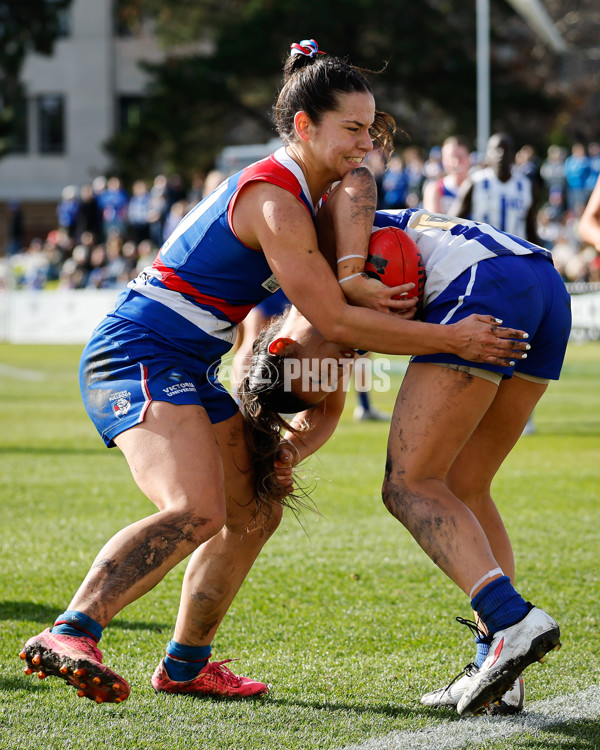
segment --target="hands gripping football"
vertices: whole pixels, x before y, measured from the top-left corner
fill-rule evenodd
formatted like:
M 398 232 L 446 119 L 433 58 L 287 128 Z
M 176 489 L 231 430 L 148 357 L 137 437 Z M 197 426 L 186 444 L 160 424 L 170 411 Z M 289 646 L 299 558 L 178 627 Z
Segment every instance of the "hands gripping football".
M 349 302 L 354 305 L 366 307 L 382 312 L 393 312 L 407 318 L 414 318 L 422 299 L 425 280 L 425 270 L 421 255 L 416 244 L 407 233 L 397 227 L 386 227 L 374 231 L 371 236 L 363 273 L 344 282 L 343 290 Z
M 384 312 L 392 312 L 406 319 L 414 318 L 423 300 L 425 281 L 425 267 L 417 245 L 407 233 L 396 227 L 385 227 L 372 233 L 363 273 L 355 276 L 343 284 L 343 290 L 350 303 Z M 492 316 L 474 314 L 448 326 L 453 330 L 455 354 L 468 361 L 513 366 L 516 360 L 527 357 L 526 351 L 532 347 L 526 342 L 528 334 L 523 331 L 502 326 L 502 322 Z

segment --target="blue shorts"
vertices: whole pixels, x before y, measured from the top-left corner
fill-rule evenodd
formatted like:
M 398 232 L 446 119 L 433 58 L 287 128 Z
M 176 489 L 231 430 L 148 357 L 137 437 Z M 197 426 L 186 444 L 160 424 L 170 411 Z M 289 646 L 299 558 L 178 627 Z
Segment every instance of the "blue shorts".
M 547 379 L 559 379 L 571 328 L 570 297 L 560 276 L 547 257 L 535 254 L 520 256 L 506 255 L 481 261 L 465 271 L 425 308 L 422 318 L 425 322 L 451 324 L 474 313 L 492 315 L 502 320 L 505 326 L 528 332 L 531 349 L 524 360 L 516 360 L 515 367 L 504 367 L 497 365 L 466 361 L 457 356 L 446 353 L 414 356 L 410 361 L 464 365 L 492 371 L 509 378 L 516 373 Z
M 132 322 L 107 317 L 97 328 L 83 351 L 79 371 L 81 392 L 86 411 L 108 447 L 114 447 L 113 439 L 116 435 L 142 422 L 147 408 L 152 401 L 162 401 L 179 405 L 197 404 L 205 409 L 212 423 L 224 421 L 237 412 L 238 406 L 217 378 L 218 362 L 207 363 L 171 346 L 147 329 Z

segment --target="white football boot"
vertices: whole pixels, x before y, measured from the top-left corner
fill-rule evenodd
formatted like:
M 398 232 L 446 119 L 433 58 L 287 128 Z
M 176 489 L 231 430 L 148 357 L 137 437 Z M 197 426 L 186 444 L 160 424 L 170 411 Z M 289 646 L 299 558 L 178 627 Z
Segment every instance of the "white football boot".
M 505 694 L 513 685 L 525 668 L 536 661 L 544 661 L 544 655 L 551 650 L 560 648 L 560 632 L 558 624 L 548 614 L 536 607 L 532 607 L 528 614 L 518 622 L 493 634 L 488 655 L 478 671 L 469 681 L 457 705 L 459 715 L 482 714 L 490 704 L 501 703 Z
M 437 707 L 447 707 L 456 708 L 462 696 L 472 679 L 480 670 L 473 663 L 469 663 L 457 677 L 445 687 L 437 689 L 426 694 L 421 697 L 421 703 L 428 706 Z M 524 680 L 521 674 L 497 704 L 490 704 L 485 713 L 496 715 L 506 715 L 518 713 L 523 709 L 525 694 Z

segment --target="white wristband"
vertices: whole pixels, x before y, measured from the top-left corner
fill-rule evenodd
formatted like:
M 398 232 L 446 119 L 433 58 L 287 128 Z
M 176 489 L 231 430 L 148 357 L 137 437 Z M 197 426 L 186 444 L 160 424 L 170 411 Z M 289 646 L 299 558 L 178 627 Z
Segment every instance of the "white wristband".
M 346 281 L 363 275 L 363 272 L 357 272 L 359 273 L 352 274 L 339 280 L 338 283 L 341 284 Z
M 337 260 L 338 265 L 339 263 L 348 259 L 355 258 L 359 258 L 365 260 L 366 260 L 365 256 L 352 254 L 351 255 L 347 255 Z

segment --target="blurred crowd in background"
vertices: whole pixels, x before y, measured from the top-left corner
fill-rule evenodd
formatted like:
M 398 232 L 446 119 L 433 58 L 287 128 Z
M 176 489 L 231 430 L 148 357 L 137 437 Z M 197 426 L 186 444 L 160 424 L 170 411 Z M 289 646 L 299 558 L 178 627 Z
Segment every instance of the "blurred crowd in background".
M 197 175 L 189 186 L 178 176 L 157 175 L 151 183 L 139 179 L 130 186 L 124 186 L 118 176 L 98 177 L 89 184 L 65 187 L 56 208 L 56 227 L 46 235 L 24 244 L 19 204 L 13 201 L 9 210 L 9 235 L 6 255 L 0 261 L 0 288 L 35 289 L 117 289 L 123 287 L 145 267 L 151 264 L 160 246 L 190 209 L 228 176 L 214 169 L 206 175 Z M 531 182 L 534 191 L 538 234 L 541 243 L 552 251 L 555 264 L 566 282 L 600 282 L 600 254 L 597 249 L 582 242 L 578 234 L 578 219 L 600 174 L 600 143 L 578 144 L 568 149 L 553 144 L 541 158 L 531 146 L 525 145 L 516 152 L 513 170 L 526 176 Z M 368 165 L 377 178 L 380 208 L 421 207 L 446 213 L 449 204 L 440 202 L 445 184 L 460 179 L 449 173 L 459 167 L 442 163 L 442 146 L 435 146 L 427 152 L 418 147 L 409 146 L 395 153 L 386 169 L 380 154 L 374 151 L 369 156 Z M 467 160 L 465 171 L 471 173 L 485 165 L 474 152 L 466 150 Z

